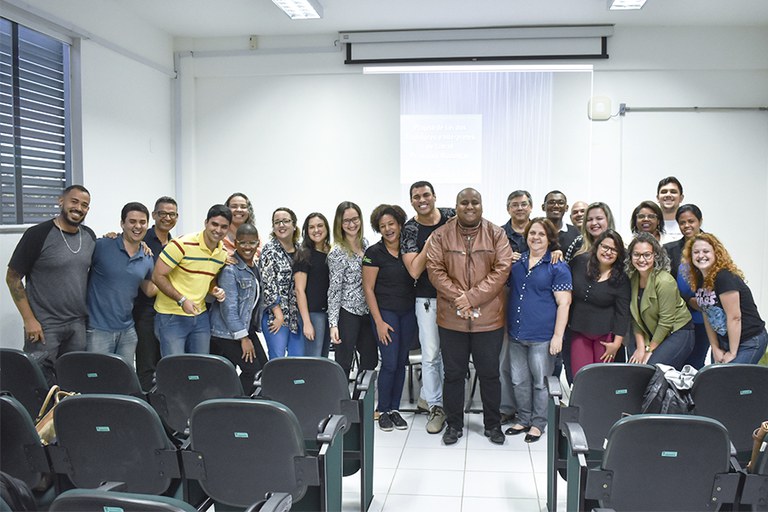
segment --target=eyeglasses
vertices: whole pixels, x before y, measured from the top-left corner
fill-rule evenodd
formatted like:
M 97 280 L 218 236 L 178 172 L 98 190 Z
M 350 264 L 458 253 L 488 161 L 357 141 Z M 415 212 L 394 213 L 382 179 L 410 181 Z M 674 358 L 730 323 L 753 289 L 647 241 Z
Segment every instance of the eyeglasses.
M 236 240 L 236 244 L 240 246 L 247 247 L 257 247 L 259 244 L 259 240 L 249 241 Z
M 655 220 L 659 217 L 655 214 L 653 213 L 649 214 L 637 214 L 636 218 L 638 219 L 636 220 Z
M 633 259 L 638 260 L 642 259 L 646 261 L 650 261 L 654 257 L 654 253 L 650 252 L 646 253 L 634 253 L 633 251 L 632 255 L 631 255 Z
M 355 217 L 347 219 L 343 219 L 342 222 L 343 225 L 350 225 L 359 223 L 360 219 L 360 217 L 358 216 L 356 217 Z
M 178 217 L 178 213 L 175 212 L 157 211 L 155 212 L 154 212 L 157 216 L 161 218 L 165 218 L 174 219 Z
M 618 254 L 618 249 L 602 244 L 600 244 L 599 247 L 602 251 L 610 255 L 614 255 Z
M 276 227 L 284 226 L 288 226 L 292 224 L 292 219 L 279 219 L 281 220 L 277 220 L 273 221 L 273 226 Z
M 511 203 L 509 204 L 509 208 L 514 210 L 519 209 L 525 209 L 529 207 L 531 203 L 527 202 L 523 202 L 519 203 Z
M 546 205 L 551 206 L 564 206 L 568 203 L 564 200 L 548 200 L 547 202 L 546 200 Z

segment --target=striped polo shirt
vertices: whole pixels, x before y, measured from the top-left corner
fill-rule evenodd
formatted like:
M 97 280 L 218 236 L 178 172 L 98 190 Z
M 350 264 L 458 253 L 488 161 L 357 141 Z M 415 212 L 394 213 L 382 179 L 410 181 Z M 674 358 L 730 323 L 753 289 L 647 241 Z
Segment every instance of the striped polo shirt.
M 167 276 L 174 288 L 193 302 L 203 311 L 205 310 L 205 298 L 208 292 L 211 282 L 225 264 L 227 253 L 220 241 L 213 251 L 209 250 L 204 241 L 204 231 L 171 240 L 161 252 L 160 259 L 173 269 Z M 157 313 L 190 316 L 172 299 L 159 290 L 154 305 Z

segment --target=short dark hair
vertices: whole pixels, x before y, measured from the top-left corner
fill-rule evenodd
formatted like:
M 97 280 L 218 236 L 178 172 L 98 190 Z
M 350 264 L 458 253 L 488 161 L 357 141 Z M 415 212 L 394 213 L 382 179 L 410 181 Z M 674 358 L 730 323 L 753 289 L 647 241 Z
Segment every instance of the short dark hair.
M 507 206 L 508 208 L 509 204 L 513 198 L 523 196 L 523 195 L 527 197 L 528 201 L 532 204 L 533 203 L 531 194 L 526 190 L 520 189 L 521 190 L 516 190 L 509 194 L 508 198 L 507 199 Z
M 147 218 L 147 222 L 149 219 L 149 212 L 146 206 L 141 203 L 137 202 L 129 202 L 122 208 L 121 215 L 121 222 L 125 222 L 128 213 L 132 211 L 137 211 L 143 213 Z
M 162 196 L 156 200 L 154 207 L 154 211 L 157 211 L 159 205 L 162 204 L 171 204 L 177 207 L 178 208 L 177 202 L 172 197 L 168 196 Z
M 559 237 L 558 230 L 550 220 L 545 217 L 537 217 L 530 220 L 524 231 L 524 237 L 527 242 L 529 232 L 532 226 L 537 223 L 542 225 L 547 235 L 548 243 L 548 251 L 554 251 L 559 249 Z
M 699 207 L 694 204 L 684 204 L 679 207 L 676 212 L 675 217 L 676 221 L 680 222 L 678 221 L 682 213 L 688 212 L 692 213 L 700 222 L 703 216 L 701 211 Z
M 404 225 L 407 217 L 404 211 L 400 206 L 387 204 L 381 204 L 374 209 L 370 217 L 370 221 L 372 228 L 376 233 L 380 233 L 379 226 L 381 219 L 384 215 L 391 215 L 401 227 Z
M 243 236 L 250 235 L 254 235 L 258 240 L 259 236 L 258 229 L 252 224 L 246 222 L 239 226 L 236 232 L 236 238 Z
M 432 194 L 433 195 L 435 195 L 434 187 L 433 186 L 430 182 L 426 181 L 417 181 L 410 186 L 409 193 L 409 198 L 412 194 L 413 189 L 417 188 L 426 187 L 424 186 L 429 187 Z
M 653 201 L 646 200 L 641 202 L 632 212 L 631 221 L 631 233 L 637 233 L 636 218 L 641 209 L 650 209 L 656 214 L 658 222 L 658 232 L 663 235 L 665 232 L 663 213 L 659 205 Z
M 547 193 L 544 197 L 544 201 L 546 204 L 547 199 L 550 195 L 557 194 L 563 195 L 564 198 L 567 204 L 567 198 L 566 194 L 559 190 L 551 190 L 551 191 Z
M 683 186 L 677 178 L 673 176 L 669 176 L 660 180 L 657 186 L 657 196 L 662 187 L 671 183 L 675 184 L 678 188 L 681 195 L 683 195 Z
M 74 184 L 67 187 L 63 190 L 61 195 L 63 196 L 74 190 L 77 190 L 85 193 L 89 195 L 90 196 L 91 195 L 89 191 L 83 186 L 78 184 Z
M 222 204 L 216 204 L 211 207 L 208 211 L 206 218 L 206 222 L 214 217 L 221 216 L 227 219 L 231 224 L 232 218 L 232 214 L 230 209 L 226 206 Z

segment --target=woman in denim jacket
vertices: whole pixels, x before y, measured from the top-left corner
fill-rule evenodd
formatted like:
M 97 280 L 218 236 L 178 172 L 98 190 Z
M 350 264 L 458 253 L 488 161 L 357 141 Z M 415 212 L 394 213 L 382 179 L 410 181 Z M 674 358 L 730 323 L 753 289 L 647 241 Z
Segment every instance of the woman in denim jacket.
M 240 378 L 245 394 L 251 394 L 254 389 L 255 374 L 267 360 L 256 333 L 259 329 L 263 308 L 261 304 L 261 278 L 259 269 L 254 260 L 259 242 L 258 232 L 255 226 L 243 223 L 236 232 L 234 263 L 223 268 L 218 277 L 218 286 L 225 290 L 226 298 L 223 302 L 215 302 L 210 312 L 211 326 L 211 353 L 225 357 L 241 370 Z

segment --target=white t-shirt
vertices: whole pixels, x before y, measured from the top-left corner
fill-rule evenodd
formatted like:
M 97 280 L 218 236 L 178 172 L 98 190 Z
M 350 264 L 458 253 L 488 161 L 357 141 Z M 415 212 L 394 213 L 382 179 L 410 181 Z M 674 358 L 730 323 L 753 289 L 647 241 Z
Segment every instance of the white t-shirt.
M 665 220 L 664 222 L 665 234 L 662 235 L 661 240 L 661 245 L 671 242 L 676 241 L 683 237 L 683 235 L 676 220 Z

